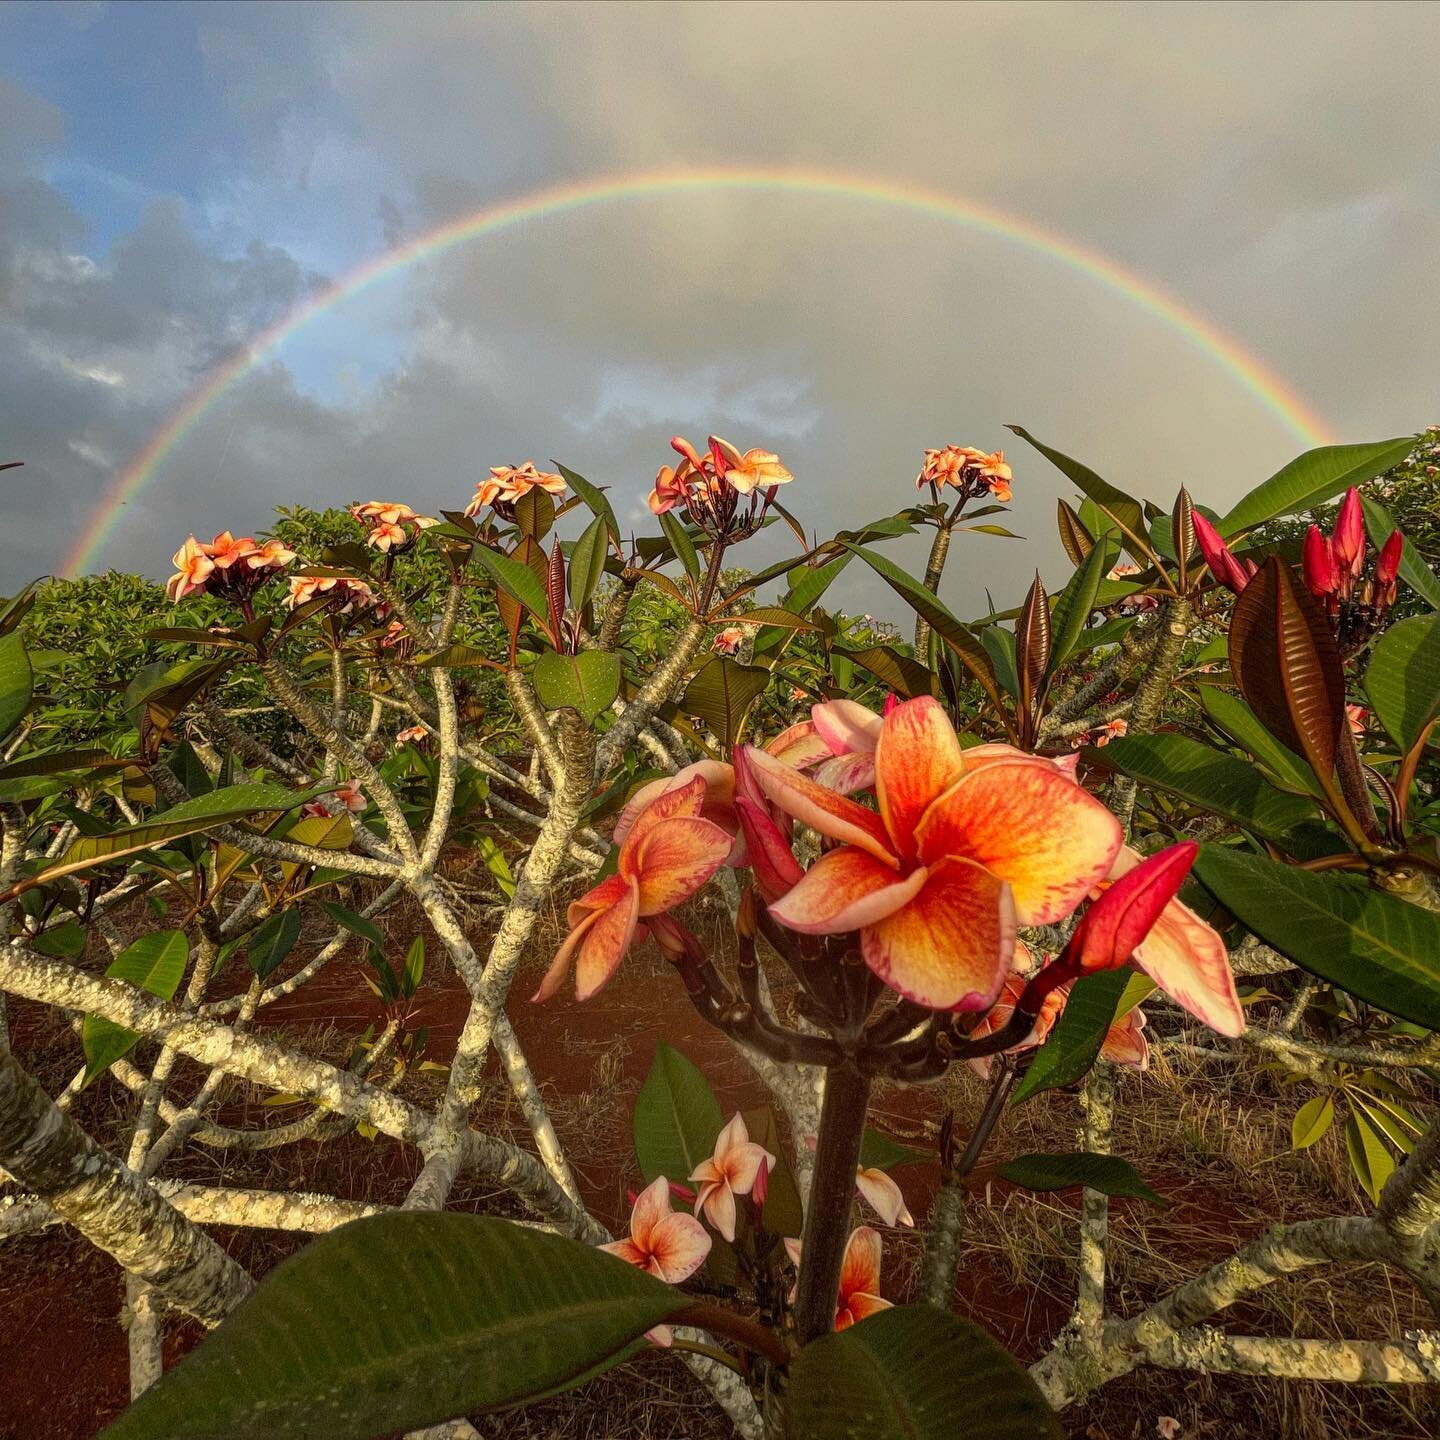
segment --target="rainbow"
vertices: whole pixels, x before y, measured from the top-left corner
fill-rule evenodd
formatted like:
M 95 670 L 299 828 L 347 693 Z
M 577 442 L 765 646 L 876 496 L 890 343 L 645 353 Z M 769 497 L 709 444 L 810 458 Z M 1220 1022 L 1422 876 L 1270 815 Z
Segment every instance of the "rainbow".
M 1288 385 L 1226 334 L 1151 281 L 1096 250 L 1024 218 L 986 204 L 918 186 L 814 169 L 705 167 L 631 174 L 553 186 L 489 205 L 435 227 L 369 259 L 314 294 L 250 342 L 242 352 L 213 369 L 111 482 L 62 564 L 65 575 L 88 572 L 120 519 L 122 507 L 146 488 L 168 456 L 235 384 L 276 353 L 287 337 L 343 301 L 411 265 L 466 243 L 540 218 L 608 203 L 698 192 L 782 192 L 886 206 L 938 218 L 1009 241 L 1061 263 L 1118 294 L 1178 333 L 1220 365 L 1296 436 L 1310 446 L 1333 443 L 1327 426 Z

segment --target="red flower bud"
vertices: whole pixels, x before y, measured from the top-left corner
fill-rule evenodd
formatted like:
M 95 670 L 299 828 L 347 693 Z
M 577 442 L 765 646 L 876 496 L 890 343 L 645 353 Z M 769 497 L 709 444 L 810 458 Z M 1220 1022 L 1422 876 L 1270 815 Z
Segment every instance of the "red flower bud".
M 1393 584 L 1397 577 L 1403 549 L 1403 537 L 1401 532 L 1397 530 L 1390 534 L 1381 551 L 1376 565 L 1375 576 L 1377 586 Z
M 1237 595 L 1241 594 L 1253 571 L 1253 566 L 1248 571 L 1234 556 L 1214 525 L 1196 509 L 1191 516 L 1198 543 L 1205 560 L 1216 580 Z
M 768 1158 L 762 1158 L 759 1163 L 754 1183 L 751 1190 L 751 1201 L 757 1213 L 763 1208 L 768 1192 L 768 1180 L 770 1168 Z
M 1335 558 L 1331 545 L 1317 526 L 1311 525 L 1304 539 L 1302 562 L 1303 576 L 1308 589 L 1318 598 L 1324 598 L 1335 593 L 1339 587 L 1339 579 Z
M 1351 578 L 1359 578 L 1363 568 L 1366 545 L 1363 510 L 1358 490 L 1352 486 L 1346 493 L 1338 514 L 1332 538 L 1332 548 L 1337 567 L 1342 573 L 1347 572 Z

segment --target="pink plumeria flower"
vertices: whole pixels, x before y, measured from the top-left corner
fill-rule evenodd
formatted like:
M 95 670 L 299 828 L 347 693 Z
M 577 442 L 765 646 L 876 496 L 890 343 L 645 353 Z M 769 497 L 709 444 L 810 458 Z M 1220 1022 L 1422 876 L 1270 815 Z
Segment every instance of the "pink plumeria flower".
M 726 628 L 714 637 L 713 644 L 714 650 L 720 654 L 732 656 L 738 652 L 745 638 L 745 629 L 740 626 L 732 626 Z
M 400 730 L 395 736 L 395 749 L 403 749 L 407 744 L 424 742 L 429 733 L 423 725 L 417 725 Z
M 777 1158 L 756 1142 L 750 1141 L 743 1116 L 738 1111 L 717 1137 L 714 1155 L 700 1164 L 688 1179 L 698 1183 L 697 1206 L 723 1238 L 730 1242 L 735 1240 L 736 1212 L 735 1197 L 748 1194 L 756 1182 L 762 1163 L 774 1167 Z
M 1156 1434 L 1160 1440 L 1178 1440 L 1182 1433 L 1180 1422 L 1172 1416 L 1159 1416 L 1156 1420 Z
M 1099 1052 L 1101 1057 L 1116 1064 L 1141 1070 L 1148 1069 L 1149 1053 L 1148 1043 L 1143 1033 L 1147 1021 L 1143 1011 L 1137 1006 L 1130 1009 L 1110 1026 Z
M 357 781 L 352 779 L 344 782 L 334 793 L 334 800 L 348 812 L 354 814 L 362 813 L 367 807 L 368 802 Z
M 568 906 L 569 934 L 531 1000 L 544 1001 L 557 991 L 577 958 L 577 1000 L 589 999 L 610 979 L 635 940 L 639 921 L 671 910 L 699 891 L 727 859 L 732 847 L 731 833 L 702 816 L 707 790 L 706 778 L 697 773 L 687 783 L 652 800 L 635 818 L 620 846 L 616 872 Z
M 715 468 L 721 477 L 742 495 L 749 495 L 758 489 L 770 489 L 793 480 L 793 474 L 782 464 L 775 453 L 754 448 L 741 452 L 734 446 L 716 436 L 710 436 L 709 442 Z
M 628 1238 L 602 1244 L 599 1248 L 669 1284 L 677 1285 L 695 1273 L 708 1256 L 713 1242 L 701 1223 L 692 1216 L 671 1210 L 670 1183 L 661 1175 L 634 1201 Z M 660 1346 L 668 1346 L 672 1340 L 671 1328 L 661 1325 L 646 1333 L 648 1338 Z
M 905 1225 L 913 1228 L 914 1220 L 905 1203 L 903 1195 L 897 1183 L 880 1168 L 857 1166 L 857 1191 L 884 1221 L 889 1226 Z
M 203 592 L 207 582 L 216 567 L 207 550 L 192 534 L 172 559 L 178 570 L 167 582 L 166 590 L 167 598 L 173 603 L 177 603 L 189 595 Z

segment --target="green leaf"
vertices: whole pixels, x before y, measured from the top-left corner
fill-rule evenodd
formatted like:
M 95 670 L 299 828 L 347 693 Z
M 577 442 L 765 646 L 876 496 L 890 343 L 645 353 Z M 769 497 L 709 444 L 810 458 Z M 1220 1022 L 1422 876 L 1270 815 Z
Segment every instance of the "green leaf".
M 1104 1042 L 1128 983 L 1129 971 L 1123 968 L 1084 976 L 1075 983 L 1065 1006 L 1049 1037 L 1037 1052 L 1027 1072 L 1017 1087 L 1011 1103 L 1017 1105 L 1034 1094 L 1079 1080 L 1092 1066 Z
M 1048 672 L 1054 674 L 1074 651 L 1094 609 L 1100 585 L 1107 571 L 1107 546 L 1095 546 L 1056 598 L 1052 616 L 1053 637 Z
M 764 692 L 771 678 L 770 670 L 760 667 L 743 665 L 729 657 L 714 655 L 707 659 L 688 684 L 680 703 L 681 709 L 702 719 L 714 735 L 723 752 L 727 752 L 741 734 L 745 717 L 754 701 Z
M 589 649 L 574 656 L 545 654 L 538 657 L 533 668 L 533 680 L 537 696 L 545 709 L 574 708 L 592 725 L 598 715 L 609 709 L 619 692 L 621 677 L 621 663 L 617 654 Z
M 24 641 L 20 635 L 13 632 L 0 637 L 0 739 L 9 736 L 17 727 L 29 708 L 33 691 L 33 676 L 30 659 Z
M 663 531 L 673 553 L 692 580 L 699 580 L 701 570 L 699 558 L 685 526 L 672 513 L 665 513 L 658 517 Z
M 1250 832 L 1278 842 L 1296 825 L 1317 817 L 1318 811 L 1313 799 L 1276 789 L 1263 779 L 1254 765 L 1184 736 L 1166 731 L 1117 738 L 1086 757 L 1107 769 L 1118 770 L 1152 788 L 1180 797 Z
M 266 1276 L 252 1297 L 104 1432 L 107 1440 L 343 1440 L 421 1428 L 460 1415 L 499 1408 L 573 1385 L 624 1357 L 632 1341 L 691 1302 L 688 1297 L 615 1257 L 579 1242 L 521 1228 L 501 1219 L 456 1213 L 396 1212 L 356 1221 L 313 1241 Z
M 1412 436 L 1378 442 L 1322 447 L 1306 452 L 1244 496 L 1218 524 L 1221 534 L 1227 537 L 1249 530 L 1275 517 L 1308 512 L 1354 485 L 1358 485 L 1404 460 L 1417 443 Z
M 1364 688 L 1378 717 L 1403 754 L 1410 751 L 1425 728 L 1440 714 L 1440 613 L 1402 619 L 1386 631 L 1376 643 L 1366 671 Z
M 1059 1190 L 1081 1185 L 1109 1196 L 1127 1196 L 1143 1199 L 1162 1208 L 1168 1203 L 1146 1184 L 1133 1166 L 1119 1156 L 1083 1152 L 1051 1154 L 1024 1154 L 998 1166 L 995 1173 L 1000 1178 L 1027 1189 L 1042 1192 Z
M 1218 686 L 1204 685 L 1199 690 L 1200 703 L 1209 719 L 1265 767 L 1281 789 L 1298 794 L 1320 795 L 1319 787 L 1310 768 L 1301 764 L 1292 752 L 1272 735 L 1240 697 Z
M 913 657 L 902 654 L 887 645 L 837 652 L 869 671 L 891 690 L 906 698 L 916 698 L 922 695 L 938 695 L 938 683 L 935 674 Z
M 404 992 L 408 996 L 412 996 L 418 988 L 423 977 L 426 956 L 424 933 L 419 933 L 414 938 L 408 948 L 403 972 Z
M 1152 561 L 1144 509 L 1140 501 L 1113 486 L 1083 464 L 1039 441 L 1022 427 L 1012 424 L 1007 427 L 1036 448 L 1070 479 L 1120 530 L 1124 538 L 1125 546 L 1142 566 Z M 1091 527 L 1094 534 L 1099 535 L 1099 528 Z
M 538 618 L 543 625 L 548 615 L 548 602 L 544 585 L 529 566 L 509 556 L 503 555 L 482 545 L 476 545 L 472 556 L 489 574 L 499 589 Z
M 554 462 L 569 486 L 597 518 L 603 519 L 611 537 L 617 545 L 622 544 L 622 535 L 613 508 L 601 488 L 594 485 L 582 476 L 561 464 Z
M 925 1306 L 898 1306 L 880 1312 L 843 1331 L 821 1337 L 805 1347 L 792 1363 L 784 1410 L 784 1435 L 787 1440 L 1028 1440 L 1060 1440 L 1061 1431 L 1047 1402 L 1030 1376 L 996 1340 L 978 1326 L 947 1312 Z
M 163 1000 L 172 999 L 183 977 L 189 954 L 188 940 L 183 930 L 162 930 L 143 936 L 125 948 L 105 971 L 107 978 L 124 980 Z M 138 1042 L 139 1034 L 99 1016 L 86 1014 L 82 1026 L 82 1042 L 86 1063 L 83 1085 L 88 1085 L 118 1059 L 122 1058 Z
M 1440 581 L 1408 536 L 1402 535 L 1402 549 L 1399 573 L 1401 579 L 1434 610 L 1440 610 Z M 1363 494 L 1361 498 L 1368 534 L 1373 544 L 1379 549 L 1397 528 L 1388 511 L 1377 501 Z
M 1332 1126 L 1335 1116 L 1334 1098 L 1329 1095 L 1318 1095 L 1305 1102 L 1297 1111 L 1292 1121 L 1292 1149 L 1297 1151 L 1309 1148 L 1322 1139 Z
M 849 549 L 859 556 L 923 617 L 973 674 L 1001 714 L 1006 713 L 994 665 L 989 654 L 971 629 L 963 624 L 927 589 L 886 557 L 858 546 L 848 545 Z
M 597 517 L 576 542 L 569 556 L 568 588 L 571 605 L 577 612 L 583 610 L 593 596 L 603 576 L 608 547 L 606 527 L 603 517 Z
M 27 777 L 53 775 L 80 770 L 87 771 L 104 768 L 117 768 L 134 762 L 114 759 L 105 750 L 90 748 L 76 750 L 39 753 L 0 765 L 0 781 Z
M 718 1101 L 702 1073 L 689 1059 L 663 1042 L 657 1042 L 655 1058 L 636 1101 L 634 1112 L 634 1136 L 636 1156 L 647 1184 L 661 1175 L 684 1182 L 704 1160 L 712 1157 L 715 1143 L 724 1122 Z
M 335 923 L 346 930 L 383 950 L 385 946 L 385 937 L 378 927 L 369 919 L 335 902 L 321 901 L 321 906 Z
M 43 954 L 73 958 L 83 954 L 87 939 L 86 927 L 76 922 L 68 922 L 60 925 L 53 925 L 39 935 L 31 942 L 32 948 Z
M 291 906 L 267 918 L 252 934 L 247 945 L 248 960 L 253 973 L 261 980 L 265 979 L 281 964 L 301 934 L 301 916 L 298 906 Z
M 1385 1184 L 1396 1168 L 1396 1163 L 1377 1129 L 1358 1111 L 1353 1110 L 1346 1124 L 1347 1150 L 1353 1171 L 1372 1202 L 1378 1204 Z
M 896 1165 L 928 1162 L 933 1159 L 933 1152 L 924 1151 L 908 1146 L 873 1128 L 866 1127 L 862 1135 L 859 1163 L 862 1167 L 888 1170 Z
M 736 612 L 722 617 L 728 621 L 736 624 L 760 626 L 771 626 L 793 632 L 816 632 L 820 626 L 781 606 L 759 606 L 749 610 Z
M 997 624 L 984 626 L 976 632 L 993 663 L 998 683 L 1008 695 L 1018 696 L 1019 684 L 1016 660 L 1016 640 L 1013 632 Z
M 1261 939 L 1311 973 L 1392 1014 L 1434 1030 L 1440 1028 L 1440 916 L 1372 889 L 1366 882 L 1331 872 L 1318 874 L 1213 844 L 1204 844 L 1195 873 L 1221 904 Z

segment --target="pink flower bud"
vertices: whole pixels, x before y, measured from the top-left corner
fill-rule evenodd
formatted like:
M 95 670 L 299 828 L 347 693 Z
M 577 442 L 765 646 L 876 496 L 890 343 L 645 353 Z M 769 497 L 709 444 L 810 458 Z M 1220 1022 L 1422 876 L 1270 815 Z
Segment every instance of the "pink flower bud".
M 1403 536 L 1397 529 L 1390 534 L 1381 551 L 1376 565 L 1375 576 L 1377 586 L 1390 584 L 1394 582 L 1398 574 L 1403 548 Z
M 1340 508 L 1332 537 L 1332 548 L 1337 567 L 1342 573 L 1348 571 L 1350 578 L 1358 578 L 1362 572 L 1366 546 L 1363 510 L 1358 490 L 1353 486 L 1347 491 Z
M 1216 580 L 1237 595 L 1242 592 L 1253 570 L 1247 571 L 1234 556 L 1214 525 L 1196 509 L 1192 517 L 1198 543 L 1205 560 Z
M 1306 534 L 1303 548 L 1302 567 L 1305 583 L 1314 596 L 1321 598 L 1334 594 L 1339 587 L 1339 579 L 1333 549 L 1317 525 L 1311 525 Z

